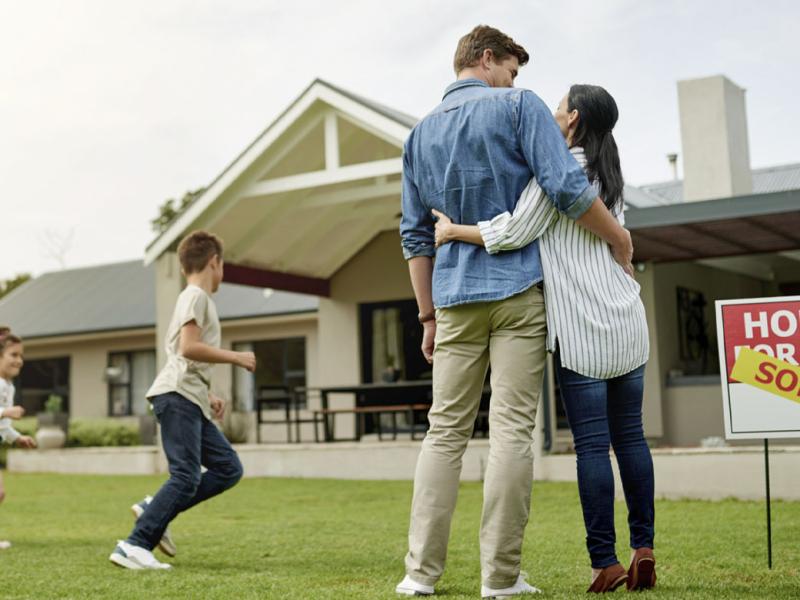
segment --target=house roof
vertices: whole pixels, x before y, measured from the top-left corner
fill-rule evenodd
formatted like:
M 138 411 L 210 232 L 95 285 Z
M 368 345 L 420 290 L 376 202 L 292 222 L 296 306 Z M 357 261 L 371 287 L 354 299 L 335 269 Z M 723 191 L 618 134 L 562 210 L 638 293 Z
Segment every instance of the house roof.
M 350 92 L 321 79 L 315 79 L 284 111 L 261 132 L 256 139 L 241 152 L 173 221 L 167 228 L 148 244 L 145 253 L 145 261 L 148 265 L 177 241 L 182 234 L 195 222 L 248 170 L 261 154 L 283 134 L 316 102 L 322 102 L 343 113 L 364 118 L 369 121 L 369 125 L 400 147 L 418 119 L 389 107 Z
M 752 171 L 753 195 L 800 189 L 800 163 L 754 169 Z M 637 190 L 661 200 L 660 204 L 674 204 L 683 202 L 683 180 L 678 180 L 666 182 L 636 186 Z M 638 207 L 644 207 L 645 205 L 640 206 L 634 199 L 633 204 Z M 628 190 L 626 185 L 626 194 Z
M 676 261 L 790 251 L 800 249 L 800 189 L 757 194 L 697 202 L 678 203 L 647 208 L 632 208 L 626 212 L 626 227 L 631 231 L 635 252 L 634 261 Z
M 316 79 L 314 83 L 318 82 L 328 87 L 353 100 L 360 103 L 385 116 L 409 128 L 413 128 L 420 119 L 408 114 L 353 93 L 343 88 L 334 85 L 322 79 Z
M 0 323 L 10 326 L 13 331 L 24 338 L 33 338 L 154 327 L 156 319 L 154 266 L 144 266 L 140 260 L 46 273 L 24 284 L 0 300 Z M 317 311 L 319 299 L 314 296 L 276 291 L 266 294 L 263 289 L 227 283 L 223 283 L 215 298 L 221 321 Z

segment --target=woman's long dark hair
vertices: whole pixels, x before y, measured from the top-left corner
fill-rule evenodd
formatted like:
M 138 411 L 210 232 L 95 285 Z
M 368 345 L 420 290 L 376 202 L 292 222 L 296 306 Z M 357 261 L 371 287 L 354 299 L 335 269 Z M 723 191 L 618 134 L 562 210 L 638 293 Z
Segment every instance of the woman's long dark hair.
M 572 85 L 568 95 L 568 111 L 577 110 L 579 114 L 579 121 L 571 143 L 575 146 L 583 146 L 587 161 L 587 170 L 590 180 L 598 179 L 600 186 L 600 194 L 609 210 L 613 212 L 622 204 L 624 184 L 617 147 L 612 131 L 618 119 L 618 111 L 616 103 L 612 96 L 602 87 L 593 85 Z

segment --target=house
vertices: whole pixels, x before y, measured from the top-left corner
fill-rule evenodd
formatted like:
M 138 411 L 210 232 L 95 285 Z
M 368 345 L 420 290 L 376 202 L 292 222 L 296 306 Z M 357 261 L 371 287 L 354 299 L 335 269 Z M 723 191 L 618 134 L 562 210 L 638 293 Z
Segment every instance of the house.
M 427 379 L 431 370 L 419 352 L 421 332 L 399 236 L 402 143 L 417 119 L 317 79 L 268 127 L 146 249 L 143 261 L 47 274 L 23 286 L 0 302 L 0 319 L 25 336 L 28 361 L 19 390 L 24 405 L 35 411 L 49 392 L 66 396 L 74 416 L 131 415 L 144 410 L 143 391 L 163 357 L 161 344 L 175 300 L 183 285 L 175 251 L 180 238 L 200 227 L 216 232 L 226 243 L 226 281 L 219 297 L 224 347 L 256 350 L 260 366 L 255 378 L 220 366 L 215 384 L 242 411 L 252 411 L 256 389 L 269 384 L 312 387 L 376 382 L 389 370 L 404 380 Z M 722 76 L 678 82 L 685 179 L 626 189 L 626 222 L 634 237 L 636 269 L 651 332 L 651 356 L 646 374 L 644 419 L 646 436 L 657 446 L 694 446 L 723 432 L 713 302 L 718 299 L 800 294 L 800 164 L 750 170 L 744 91 Z M 542 424 L 544 447 L 555 450 L 567 448 L 571 440 L 550 368 Z M 332 406 L 353 406 L 353 395 L 332 396 Z

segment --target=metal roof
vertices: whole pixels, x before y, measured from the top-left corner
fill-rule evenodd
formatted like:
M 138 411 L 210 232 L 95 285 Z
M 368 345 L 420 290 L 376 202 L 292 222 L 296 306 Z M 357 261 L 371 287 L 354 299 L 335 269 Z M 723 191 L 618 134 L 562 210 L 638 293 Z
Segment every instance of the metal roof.
M 752 169 L 753 194 L 761 194 L 800 189 L 800 163 L 784 165 L 756 169 Z M 640 190 L 646 193 L 663 199 L 662 204 L 675 204 L 683 202 L 683 180 L 678 180 L 666 182 L 636 186 Z
M 766 194 L 757 194 L 697 202 L 681 203 L 649 208 L 631 209 L 626 212 L 626 225 L 632 234 L 635 252 L 634 261 L 672 261 L 744 255 L 800 249 L 800 189 Z
M 656 206 L 662 206 L 669 203 L 663 198 L 655 194 L 646 191 L 642 188 L 626 184 L 624 187 L 624 198 L 626 209 L 637 208 L 646 208 Z
M 0 323 L 9 326 L 21 337 L 31 338 L 154 327 L 156 318 L 154 266 L 144 266 L 140 260 L 46 273 L 24 284 L 0 300 Z M 223 283 L 215 297 L 220 320 L 226 320 L 317 311 L 319 300 L 314 296 L 276 291 L 266 295 L 263 289 L 227 283 Z

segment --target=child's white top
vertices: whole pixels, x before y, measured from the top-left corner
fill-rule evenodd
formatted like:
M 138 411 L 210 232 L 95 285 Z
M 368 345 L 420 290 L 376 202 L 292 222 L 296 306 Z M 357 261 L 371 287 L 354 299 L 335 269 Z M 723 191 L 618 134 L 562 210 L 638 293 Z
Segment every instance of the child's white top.
M 202 288 L 190 284 L 179 295 L 167 333 L 166 344 L 167 362 L 146 394 L 148 399 L 161 394 L 175 392 L 199 406 L 207 419 L 212 420 L 208 398 L 213 364 L 189 360 L 180 354 L 180 334 L 183 326 L 194 321 L 201 330 L 201 342 L 219 349 L 221 342 L 221 328 L 214 301 Z
M 15 389 L 14 385 L 0 376 L 0 412 L 4 409 L 12 407 L 14 404 Z M 17 438 L 22 435 L 13 428 L 11 418 L 0 418 L 0 437 L 5 443 L 13 444 Z
M 488 221 L 478 223 L 488 253 L 518 249 L 538 238 L 543 273 L 548 333 L 548 351 L 555 351 L 557 341 L 563 367 L 591 378 L 610 379 L 630 372 L 647 361 L 649 350 L 648 329 L 638 283 L 615 261 L 608 244 L 558 211 L 533 178 L 523 192 L 512 214 L 505 212 Z M 571 152 L 582 167 L 586 168 L 586 158 L 582 148 L 574 147 Z M 614 215 L 624 226 L 624 218 L 621 206 Z

